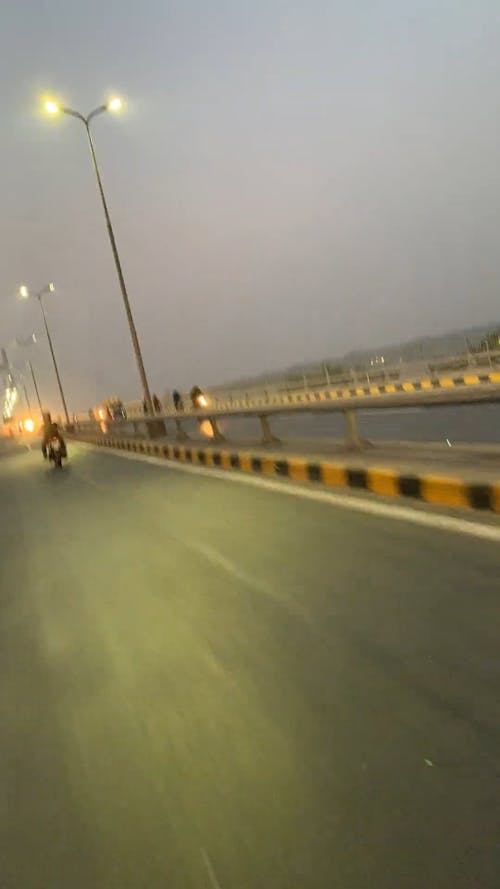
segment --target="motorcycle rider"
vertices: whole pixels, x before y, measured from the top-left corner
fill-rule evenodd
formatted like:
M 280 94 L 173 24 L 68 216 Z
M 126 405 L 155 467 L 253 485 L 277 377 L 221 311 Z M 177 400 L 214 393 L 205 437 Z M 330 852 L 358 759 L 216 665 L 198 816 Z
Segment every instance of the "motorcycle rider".
M 51 438 L 56 438 L 60 441 L 61 447 L 61 454 L 63 457 L 67 457 L 67 451 L 65 442 L 57 423 L 52 421 L 50 413 L 45 413 L 43 416 L 43 432 L 41 449 L 45 460 L 48 456 L 48 446 Z

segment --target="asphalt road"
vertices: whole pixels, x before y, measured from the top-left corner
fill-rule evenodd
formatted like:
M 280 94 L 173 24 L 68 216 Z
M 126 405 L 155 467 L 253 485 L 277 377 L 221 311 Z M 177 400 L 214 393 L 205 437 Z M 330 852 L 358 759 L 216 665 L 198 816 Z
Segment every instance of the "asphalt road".
M 74 445 L 63 473 L 48 469 L 38 452 L 0 459 L 1 560 L 0 565 L 0 886 L 4 889 L 341 889 L 497 889 L 500 870 L 499 592 L 500 558 L 498 544 L 206 477 L 170 470 Z

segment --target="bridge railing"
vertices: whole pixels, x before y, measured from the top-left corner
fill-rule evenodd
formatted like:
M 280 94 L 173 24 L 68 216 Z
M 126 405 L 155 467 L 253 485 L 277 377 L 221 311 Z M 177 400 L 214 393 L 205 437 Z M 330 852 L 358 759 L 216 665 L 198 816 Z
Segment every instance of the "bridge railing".
M 213 398 L 223 400 L 243 394 L 250 397 L 254 397 L 263 392 L 290 392 L 327 387 L 357 386 L 429 377 L 457 372 L 468 373 L 500 369 L 500 351 L 489 350 L 475 353 L 467 352 L 437 356 L 430 361 L 417 360 L 405 363 L 385 361 L 381 363 L 374 362 L 372 366 L 338 368 L 326 362 L 282 373 L 275 373 L 268 377 L 252 378 L 210 388 Z
M 263 391 L 257 394 L 246 393 L 222 399 L 207 393 L 207 406 L 202 408 L 185 405 L 183 410 L 176 410 L 173 405 L 163 405 L 153 417 L 144 413 L 142 403 L 136 402 L 125 405 L 126 420 L 91 420 L 85 414 L 75 417 L 75 426 L 83 430 L 91 428 L 99 435 L 99 430 L 104 434 L 112 429 L 123 434 L 138 434 L 145 430 L 152 438 L 168 433 L 168 426 L 174 425 L 177 440 L 185 440 L 189 437 L 183 422 L 195 419 L 200 425 L 205 421 L 208 425 L 212 439 L 220 441 L 224 438 L 218 424 L 219 419 L 254 417 L 259 420 L 264 444 L 278 441 L 270 428 L 272 417 L 288 414 L 329 412 L 342 412 L 345 418 L 346 440 L 349 447 L 361 448 L 363 443 L 357 431 L 356 410 L 385 410 L 416 406 L 428 408 L 452 404 L 457 405 L 500 401 L 500 370 L 477 371 L 462 373 L 456 371 L 449 375 L 436 375 L 413 379 L 334 387 L 333 386 L 289 392 Z

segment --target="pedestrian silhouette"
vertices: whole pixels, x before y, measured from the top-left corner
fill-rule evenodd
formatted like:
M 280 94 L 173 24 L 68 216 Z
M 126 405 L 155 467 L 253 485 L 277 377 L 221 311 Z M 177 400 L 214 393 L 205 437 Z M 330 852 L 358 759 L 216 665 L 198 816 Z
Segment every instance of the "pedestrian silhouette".
M 198 385 L 194 385 L 190 392 L 190 397 L 194 408 L 199 407 L 199 399 L 202 394 L 202 391 Z

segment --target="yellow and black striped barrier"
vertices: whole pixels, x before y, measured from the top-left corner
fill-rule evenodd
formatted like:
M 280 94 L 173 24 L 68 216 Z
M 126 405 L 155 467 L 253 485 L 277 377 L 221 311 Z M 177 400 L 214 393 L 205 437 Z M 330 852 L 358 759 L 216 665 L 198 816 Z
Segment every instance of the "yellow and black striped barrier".
M 215 405 L 216 409 L 223 410 L 252 408 L 265 405 L 287 405 L 326 402 L 383 396 L 393 396 L 417 393 L 444 393 L 465 387 L 470 391 L 474 388 L 500 384 L 500 372 L 492 371 L 488 373 L 474 374 L 470 373 L 459 376 L 430 377 L 417 380 L 400 381 L 374 385 L 368 384 L 334 389 L 330 387 L 314 391 L 283 393 L 270 393 L 265 397 L 242 397 L 229 400 L 216 400 Z
M 170 406 L 164 408 L 158 418 L 177 420 L 254 415 L 268 415 L 298 411 L 327 410 L 332 411 L 372 407 L 384 408 L 414 405 L 471 403 L 486 401 L 500 401 L 500 371 L 491 370 L 487 373 L 465 373 L 459 376 L 433 376 L 416 380 L 388 381 L 383 384 L 361 383 L 340 388 L 328 387 L 290 391 L 280 391 L 264 390 L 260 393 L 248 394 L 242 392 L 230 397 L 220 397 L 207 391 L 209 403 L 205 408 L 186 407 L 179 411 Z M 141 404 L 125 405 L 128 418 L 131 422 L 145 419 Z M 82 417 L 82 422 L 88 422 L 88 417 Z
M 240 471 L 290 479 L 301 482 L 311 482 L 338 488 L 353 488 L 388 497 L 406 497 L 443 507 L 475 509 L 500 513 L 500 481 L 491 483 L 469 483 L 458 478 L 427 474 L 412 474 L 375 466 L 366 468 L 352 467 L 327 460 L 312 460 L 304 457 L 257 453 L 245 450 L 219 449 L 152 442 L 147 440 L 121 439 L 78 435 L 76 438 L 96 445 L 208 467 Z

